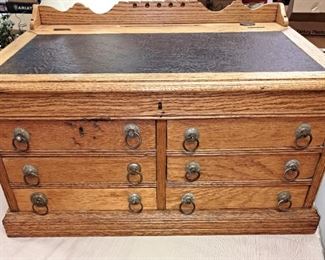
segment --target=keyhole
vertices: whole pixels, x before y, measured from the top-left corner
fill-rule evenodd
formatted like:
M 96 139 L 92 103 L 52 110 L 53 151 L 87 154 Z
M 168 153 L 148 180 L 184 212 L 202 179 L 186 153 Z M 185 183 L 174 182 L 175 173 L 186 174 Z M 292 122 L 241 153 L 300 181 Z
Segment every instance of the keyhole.
M 84 136 L 85 132 L 84 133 L 84 128 L 83 127 L 79 127 L 79 134 L 82 138 Z

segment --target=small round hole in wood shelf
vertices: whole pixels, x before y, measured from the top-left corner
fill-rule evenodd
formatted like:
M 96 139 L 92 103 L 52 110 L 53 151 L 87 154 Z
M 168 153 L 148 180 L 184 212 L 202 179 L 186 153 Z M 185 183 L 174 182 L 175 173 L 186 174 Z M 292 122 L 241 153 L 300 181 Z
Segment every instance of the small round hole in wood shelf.
M 183 2 L 181 2 L 180 6 L 183 7 L 185 7 L 185 3 Z
M 146 8 L 149 8 L 151 6 L 149 5 L 151 4 L 147 3 L 145 5 Z
M 133 3 L 133 8 L 136 8 L 137 7 L 137 3 Z
M 168 6 L 169 7 L 173 7 L 173 3 L 169 3 Z
M 157 3 L 157 7 L 160 8 L 161 7 L 161 3 Z

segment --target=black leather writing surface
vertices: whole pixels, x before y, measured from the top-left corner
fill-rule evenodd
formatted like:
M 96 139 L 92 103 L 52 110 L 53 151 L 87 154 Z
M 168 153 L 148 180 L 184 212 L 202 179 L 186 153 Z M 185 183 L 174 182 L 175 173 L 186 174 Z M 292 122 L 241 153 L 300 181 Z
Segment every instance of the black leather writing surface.
M 80 73 L 178 73 L 205 72 L 254 72 L 307 71 L 319 71 L 324 69 L 298 47 L 281 32 L 249 32 L 245 33 L 215 33 L 127 34 L 75 35 L 38 35 L 29 43 L 0 67 L 0 73 L 21 74 Z

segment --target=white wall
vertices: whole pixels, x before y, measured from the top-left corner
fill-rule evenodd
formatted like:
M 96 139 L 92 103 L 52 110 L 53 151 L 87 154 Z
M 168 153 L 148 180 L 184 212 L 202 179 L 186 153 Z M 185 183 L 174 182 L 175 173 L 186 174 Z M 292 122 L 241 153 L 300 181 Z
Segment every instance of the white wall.
M 13 14 L 10 16 L 10 20 L 14 22 L 14 30 L 20 30 L 24 31 L 29 29 L 30 28 L 29 26 L 32 14 Z
M 98 13 L 105 13 L 109 11 L 113 6 L 119 2 L 119 0 L 96 0 L 98 1 L 90 0 L 59 0 L 61 1 L 53 0 L 42 0 L 42 5 L 46 5 L 54 7 L 59 10 L 61 11 L 65 11 L 72 7 L 75 3 L 80 3 L 91 9 L 93 12 Z
M 323 246 L 325 249 L 325 177 L 322 182 L 322 183 L 321 187 L 317 196 L 316 202 L 316 206 L 318 210 L 321 217 L 320 230 L 322 238 Z

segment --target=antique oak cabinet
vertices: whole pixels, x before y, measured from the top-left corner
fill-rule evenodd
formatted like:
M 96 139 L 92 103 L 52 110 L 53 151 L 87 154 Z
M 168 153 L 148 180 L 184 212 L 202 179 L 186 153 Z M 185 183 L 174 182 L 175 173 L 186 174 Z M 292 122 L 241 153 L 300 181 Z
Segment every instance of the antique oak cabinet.
M 325 159 L 324 145 L 325 133 L 325 58 L 323 53 L 289 27 L 283 4 L 269 4 L 253 10 L 236 1 L 221 11 L 210 10 L 207 3 L 194 0 L 156 2 L 120 2 L 105 14 L 96 14 L 79 3 L 64 13 L 47 6 L 35 6 L 31 29 L 0 53 L 0 181 L 10 209 L 2 221 L 9 236 L 158 235 L 227 234 L 269 234 L 314 233 L 320 219 L 313 204 L 324 171 Z

